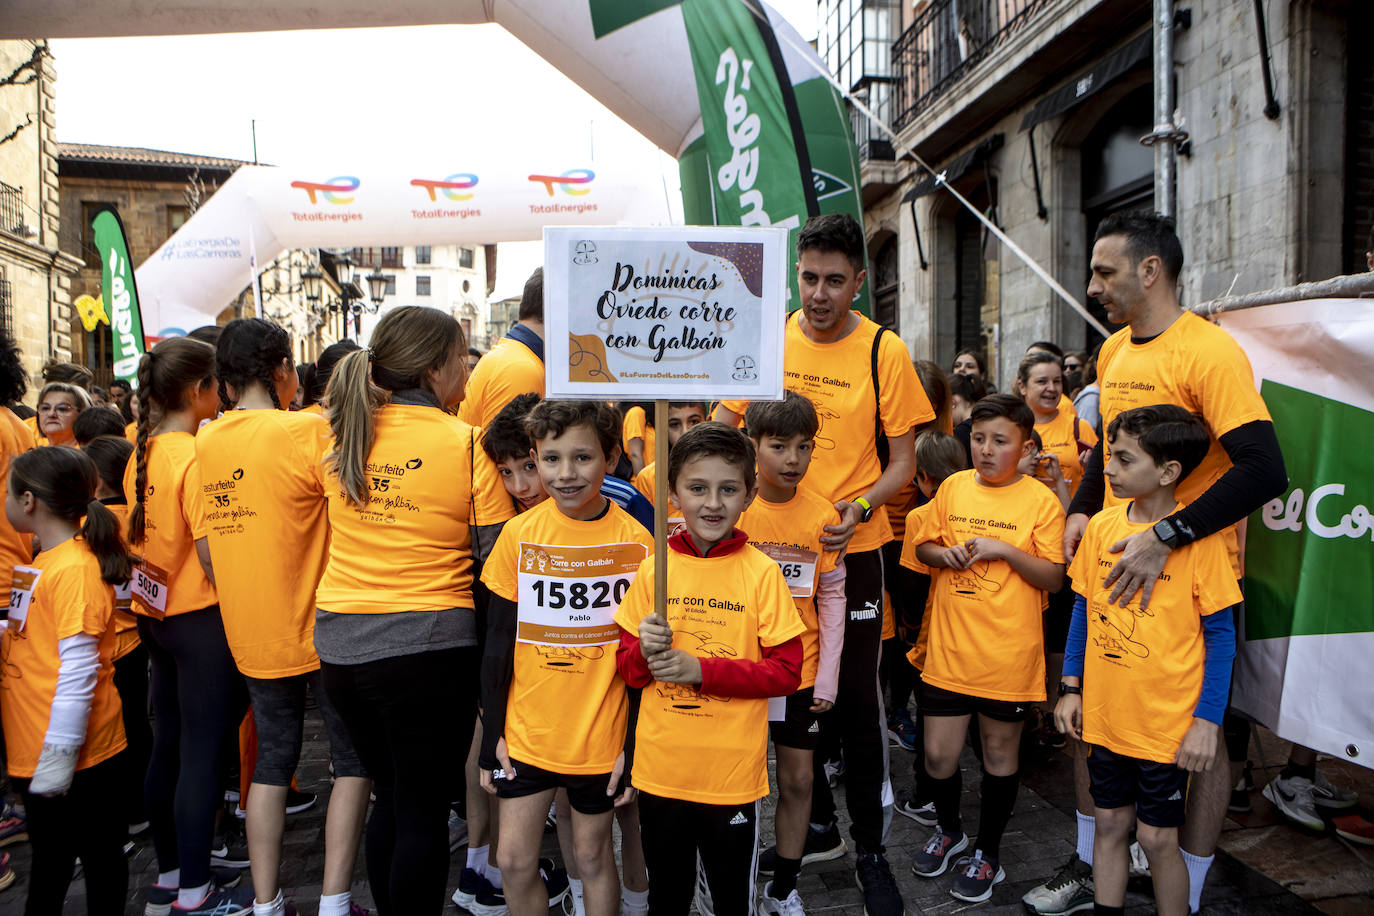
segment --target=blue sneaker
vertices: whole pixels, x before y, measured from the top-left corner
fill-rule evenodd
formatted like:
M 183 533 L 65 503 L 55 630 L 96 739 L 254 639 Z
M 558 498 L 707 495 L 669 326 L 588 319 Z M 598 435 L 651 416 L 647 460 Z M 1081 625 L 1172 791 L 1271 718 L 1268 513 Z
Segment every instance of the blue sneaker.
M 890 737 L 895 740 L 904 750 L 915 752 L 916 747 L 916 726 L 906 709 L 899 709 L 887 717 L 887 729 Z
M 171 908 L 172 916 L 229 916 L 250 916 L 253 910 L 254 892 L 250 889 L 234 888 L 236 889 L 214 889 L 199 905 L 186 909 L 173 902 Z

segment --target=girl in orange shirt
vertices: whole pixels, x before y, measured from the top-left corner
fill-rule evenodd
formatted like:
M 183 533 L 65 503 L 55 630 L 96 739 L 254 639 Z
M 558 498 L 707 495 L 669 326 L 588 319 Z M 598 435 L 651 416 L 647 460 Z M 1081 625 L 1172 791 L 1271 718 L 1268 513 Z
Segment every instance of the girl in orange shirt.
M 223 403 L 234 406 L 196 437 L 196 450 L 203 486 L 210 544 L 225 628 L 232 654 L 247 684 L 257 736 L 257 752 L 245 805 L 247 834 L 258 916 L 283 916 L 288 912 L 279 881 L 288 789 L 300 758 L 307 686 L 317 699 L 329 740 L 335 780 L 329 803 L 319 916 L 350 916 L 352 878 L 370 787 L 346 729 L 324 694 L 313 641 L 316 589 L 325 560 L 329 532 L 324 495 L 315 465 L 328 425 L 320 416 L 284 410 L 299 379 L 292 365 L 291 340 L 285 329 L 259 318 L 236 319 L 225 326 L 217 345 L 216 362 Z
M 119 699 L 112 682 L 114 596 L 110 584 L 127 580 L 131 566 L 114 516 L 93 497 L 98 476 L 90 459 L 72 448 L 43 448 L 23 454 L 12 462 L 4 514 L 14 529 L 36 535 L 45 548 L 30 566 L 16 566 L 3 649 L 3 720 L 9 771 L 26 806 L 33 859 L 26 914 L 60 914 L 78 855 L 84 867 L 89 914 L 120 914 L 127 894 L 127 866 L 122 849 L 127 832 L 121 809 L 110 801 L 121 796 L 124 771 L 119 756 L 125 747 Z
M 406 306 L 386 313 L 372 333 L 371 348 L 350 353 L 339 363 L 328 386 L 326 401 L 333 440 L 322 466 L 331 533 L 326 565 L 318 589 L 314 636 L 326 693 L 340 714 L 374 783 L 375 800 L 367 830 L 366 856 L 373 895 L 382 916 L 439 916 L 449 867 L 448 812 L 473 735 L 480 659 L 472 593 L 474 552 L 495 542 L 495 526 L 514 516 L 509 496 L 481 452 L 478 430 L 444 412 L 463 397 L 468 347 L 460 324 L 444 311 Z
M 126 775 L 121 793 L 131 836 L 141 833 L 148 828 L 143 791 L 143 783 L 151 754 L 152 733 L 147 714 L 148 684 L 148 654 L 138 638 L 137 617 L 133 614 L 130 582 L 126 580 L 115 586 L 115 617 L 114 682 L 123 706 L 123 721 L 128 747 L 123 757 Z M 133 445 L 121 436 L 97 436 L 81 449 L 95 464 L 100 479 L 95 495 L 118 519 L 121 531 L 127 529 L 128 507 L 122 483 L 133 451 Z
M 215 816 L 222 794 L 222 764 L 226 736 L 247 710 L 246 692 L 227 643 L 216 594 L 207 539 L 207 524 L 200 474 L 195 459 L 195 434 L 202 422 L 214 417 L 219 405 L 214 373 L 214 351 L 207 343 L 187 338 L 171 338 L 158 343 L 139 363 L 137 393 L 139 417 L 135 458 L 125 475 L 125 491 L 134 503 L 129 519 L 129 541 L 136 560 L 133 576 L 133 603 L 139 634 L 151 661 L 150 693 L 155 725 L 153 750 L 145 784 L 145 797 L 158 863 L 158 879 L 147 891 L 147 916 L 163 916 L 178 908 L 234 916 L 252 911 L 253 891 L 215 888 L 211 882 L 210 855 Z

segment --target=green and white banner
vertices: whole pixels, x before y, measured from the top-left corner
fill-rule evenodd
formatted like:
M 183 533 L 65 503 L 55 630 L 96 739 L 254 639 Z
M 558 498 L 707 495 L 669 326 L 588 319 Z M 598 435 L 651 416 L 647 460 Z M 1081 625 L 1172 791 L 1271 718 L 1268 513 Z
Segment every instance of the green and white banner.
M 103 207 L 92 218 L 93 239 L 102 261 L 101 294 L 105 311 L 110 321 L 113 350 L 113 374 L 136 387 L 138 366 L 146 347 L 136 283 L 134 265 L 130 262 L 124 227 L 114 207 Z
M 1249 519 L 1246 535 L 1246 612 L 1237 658 L 1232 704 L 1289 740 L 1374 769 L 1374 684 L 1369 661 L 1374 655 L 1374 511 L 1374 380 L 1374 300 L 1313 300 L 1222 313 L 1218 320 L 1248 352 L 1261 393 L 1272 414 L 1289 476 L 1289 489 Z

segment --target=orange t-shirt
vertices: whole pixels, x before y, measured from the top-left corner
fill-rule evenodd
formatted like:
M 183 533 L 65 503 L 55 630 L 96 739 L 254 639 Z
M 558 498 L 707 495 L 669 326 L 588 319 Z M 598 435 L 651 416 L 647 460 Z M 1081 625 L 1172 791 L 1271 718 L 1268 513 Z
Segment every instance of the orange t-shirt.
M 125 438 L 132 443 L 137 444 L 137 421 L 132 421 L 126 425 L 124 431 Z
M 137 629 L 137 619 L 132 609 L 132 597 L 131 584 L 127 582 L 113 587 L 115 598 L 114 612 L 116 643 L 113 653 L 113 660 L 121 659 L 140 644 L 140 639 Z M 128 503 L 113 503 L 105 505 L 118 520 L 121 533 L 127 532 L 129 511 Z
M 794 602 L 806 629 L 803 635 L 804 656 L 800 689 L 812 687 L 815 683 L 819 660 L 819 628 L 815 600 L 820 575 L 834 571 L 837 565 L 837 551 L 825 551 L 820 539 L 825 525 L 839 524 L 839 516 L 830 503 L 813 493 L 799 487 L 792 499 L 785 503 L 771 503 L 757 496 L 741 517 L 737 526 L 748 535 L 749 543 L 773 559 L 783 573 Z
M 7 408 L 0 407 L 0 496 L 8 497 L 9 464 L 14 458 L 34 447 L 33 434 L 27 423 Z M 32 534 L 16 532 L 0 511 L 0 587 L 4 587 L 0 593 L 8 594 L 11 571 L 15 565 L 26 565 L 32 558 Z
M 1086 597 L 1088 629 L 1083 682 L 1083 739 L 1129 757 L 1171 764 L 1192 721 L 1202 685 L 1205 650 L 1201 618 L 1228 608 L 1243 600 L 1220 533 L 1171 551 L 1154 588 L 1148 610 L 1140 610 L 1138 593 L 1124 609 L 1108 601 L 1110 590 L 1103 581 L 1120 557 L 1107 551 L 1115 542 L 1149 528 L 1151 523 L 1132 523 L 1127 516 L 1128 502 L 1105 509 L 1091 519 L 1070 569 L 1074 591 Z
M 873 339 L 882 328 L 862 315 L 858 327 L 842 339 L 831 343 L 814 343 L 800 330 L 800 309 L 789 318 L 785 331 L 784 386 L 811 399 L 820 420 L 812 464 L 803 484 L 832 502 L 859 498 L 882 476 L 875 440 L 875 419 L 880 417 L 884 435 L 899 437 L 935 417 L 906 347 L 897 334 L 883 334 L 878 353 L 879 405 L 872 384 Z M 846 550 L 853 553 L 876 549 L 893 539 L 886 512 L 875 511 L 871 520 L 858 526 Z M 721 401 L 727 409 L 743 415 L 747 401 Z
M 736 804 L 755 801 L 769 793 L 766 761 L 768 700 L 704 695 L 694 687 L 654 681 L 643 689 L 631 782 L 639 789 L 661 796 L 708 804 Z M 780 645 L 805 632 L 778 564 L 748 544 L 729 555 L 707 559 L 674 552 L 668 565 L 666 616 L 673 633 L 672 647 L 702 657 L 762 660 L 761 648 Z M 653 569 L 657 556 L 646 559 L 615 615 L 617 625 L 636 635 L 642 619 L 653 611 Z
M 1180 483 L 1175 496 L 1182 505 L 1188 505 L 1220 478 L 1232 465 L 1218 438 L 1248 423 L 1272 419 L 1255 385 L 1251 365 L 1243 350 L 1225 330 L 1186 310 L 1177 320 L 1158 336 L 1143 344 L 1132 343 L 1128 327 L 1116 332 L 1101 347 L 1098 363 L 1103 436 L 1114 418 L 1126 409 L 1153 404 L 1176 404 L 1201 417 L 1211 436 L 1209 451 L 1201 464 Z M 1234 574 L 1239 577 L 1239 552 L 1235 529 L 1233 525 L 1221 532 L 1230 552 Z M 1105 489 L 1104 508 L 1120 504 L 1108 485 Z M 1104 441 L 1104 467 L 1110 453 L 1110 444 Z
M 23 627 L 17 626 L 13 616 L 3 638 L 3 662 L 0 666 L 0 686 L 4 699 L 0 704 L 10 776 L 32 778 L 48 729 L 60 666 L 59 641 L 83 633 L 98 638 L 99 666 L 85 740 L 77 759 L 76 769 L 87 769 L 115 755 L 126 747 L 119 697 L 113 683 L 113 655 L 116 639 L 113 623 L 114 598 L 112 587 L 101 580 L 99 562 L 78 537 L 43 551 L 27 568 L 38 572 Z M 15 586 L 25 578 L 16 576 Z
M 659 504 L 655 501 L 655 462 L 651 461 L 631 480 L 634 487 L 653 505 L 658 508 Z M 677 527 L 685 522 L 680 510 L 666 493 L 662 507 L 667 512 L 667 531 L 671 535 Z
M 263 409 L 230 411 L 202 431 L 195 441 L 204 509 L 227 641 L 241 673 L 259 679 L 281 678 L 316 670 L 320 664 L 313 645 L 316 588 L 323 569 L 329 535 L 326 505 L 317 463 L 330 427 L 318 414 Z
M 1060 468 L 1069 486 L 1071 496 L 1076 492 L 1083 476 L 1084 468 L 1076 442 L 1081 441 L 1089 445 L 1096 445 L 1097 437 L 1090 424 L 1080 421 L 1071 406 L 1065 408 L 1062 403 L 1055 418 L 1048 423 L 1035 425 L 1035 430 L 1041 437 L 1044 453 L 1052 453 L 1057 457 Z
M 602 518 L 586 522 L 564 517 L 553 500 L 547 500 L 507 523 L 483 569 L 483 581 L 493 593 L 519 605 L 513 677 L 509 690 L 504 734 L 511 757 L 559 774 L 593 775 L 611 772 L 625 742 L 628 705 L 624 682 L 617 673 L 615 656 L 620 634 L 613 618 L 642 561 L 653 551 L 652 536 L 612 500 Z
M 459 407 L 458 418 L 471 426 L 486 427 L 504 407 L 521 394 L 532 392 L 543 396 L 545 389 L 545 369 L 541 360 L 524 344 L 507 336 L 501 339 L 479 362 L 467 382 L 464 398 Z
M 967 570 L 933 569 L 928 643 L 923 678 L 935 686 L 961 694 L 1006 701 L 1045 700 L 1042 620 L 1047 594 L 1026 581 L 1004 560 L 982 560 Z M 989 487 L 980 482 L 975 471 L 966 469 L 943 481 L 932 500 L 909 514 L 901 561 L 908 568 L 921 569 L 914 548 L 925 541 L 952 547 L 974 537 L 994 537 L 1032 556 L 1063 564 L 1064 511 L 1056 496 L 1039 482 L 1024 476 L 1003 487 Z
M 298 413 L 310 414 L 316 416 L 323 417 L 325 414 L 323 403 L 317 403 L 306 406 L 301 409 Z
M 366 462 L 370 500 L 361 507 L 346 501 L 333 471 L 321 463 L 331 534 L 327 562 L 316 594 L 318 608 L 336 613 L 382 613 L 472 608 L 471 526 L 496 525 L 515 516 L 511 499 L 480 443 L 480 431 L 436 408 L 422 405 L 386 404 L 374 413 L 375 440 Z
M 638 437 L 643 443 L 643 459 L 646 468 L 653 465 L 656 459 L 656 442 L 655 429 L 647 424 L 646 410 L 639 406 L 632 406 L 625 412 L 622 427 L 622 447 L 627 457 L 630 452 L 630 441 Z M 652 478 L 650 478 L 650 488 L 652 488 Z
M 194 543 L 208 534 L 199 470 L 195 460 L 195 436 L 182 432 L 169 432 L 148 438 L 146 451 L 147 485 L 145 501 L 145 540 L 136 544 L 129 538 L 131 550 L 136 557 L 135 581 L 142 574 L 149 574 L 164 592 L 165 611 L 159 609 L 135 591 L 133 605 L 134 612 L 154 617 L 172 616 L 217 604 L 216 589 L 203 572 Z M 137 498 L 137 452 L 126 468 L 123 486 L 132 511 Z

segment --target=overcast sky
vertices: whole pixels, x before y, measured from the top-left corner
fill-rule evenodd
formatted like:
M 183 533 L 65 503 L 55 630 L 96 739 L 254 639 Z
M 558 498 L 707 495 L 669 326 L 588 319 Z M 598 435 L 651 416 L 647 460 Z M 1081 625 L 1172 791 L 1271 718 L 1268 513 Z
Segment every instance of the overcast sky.
M 57 71 L 57 134 L 61 141 L 143 147 L 253 161 L 255 121 L 257 160 L 275 164 L 310 162 L 324 151 L 345 146 L 352 162 L 391 162 L 411 148 L 471 147 L 475 140 L 495 146 L 547 143 L 584 145 L 598 159 L 642 179 L 646 193 L 666 196 L 680 220 L 676 165 L 671 159 L 498 25 L 466 25 L 142 38 L 62 39 L 51 42 Z M 518 294 L 528 273 L 543 259 L 540 242 L 501 245 L 496 297 Z M 774 0 L 773 4 L 808 41 L 816 36 L 816 0 Z

